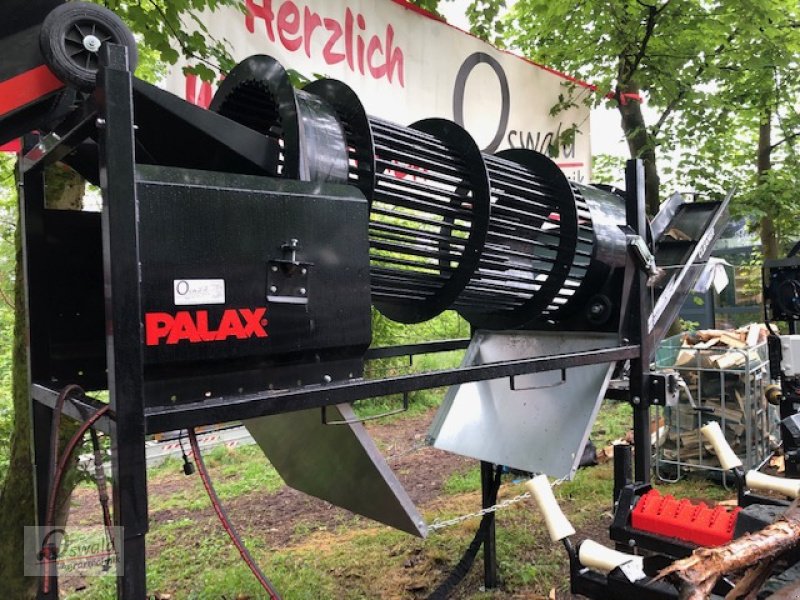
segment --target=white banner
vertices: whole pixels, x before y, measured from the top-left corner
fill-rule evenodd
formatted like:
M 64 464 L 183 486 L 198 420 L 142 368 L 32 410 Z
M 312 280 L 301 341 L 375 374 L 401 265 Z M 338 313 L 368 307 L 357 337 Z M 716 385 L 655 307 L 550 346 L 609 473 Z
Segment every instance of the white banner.
M 590 172 L 589 108 L 578 100 L 594 92 L 591 86 L 496 48 L 400 0 L 244 0 L 246 12 L 226 8 L 207 15 L 206 24 L 211 35 L 230 44 L 236 61 L 254 54 L 268 54 L 278 59 L 285 68 L 294 70 L 311 79 L 322 76 L 341 80 L 354 89 L 370 114 L 405 125 L 424 118 L 439 117 L 454 120 L 466 128 L 485 152 L 492 153 L 505 148 L 530 148 L 552 155 L 571 180 L 589 182 Z M 207 106 L 213 93 L 212 87 L 182 73 L 183 63 L 172 69 L 167 79 L 166 88 L 194 103 Z M 550 111 L 560 98 L 568 95 L 565 85 L 576 85 L 577 106 L 551 117 Z M 558 135 L 574 126 L 579 130 L 573 142 L 554 148 Z

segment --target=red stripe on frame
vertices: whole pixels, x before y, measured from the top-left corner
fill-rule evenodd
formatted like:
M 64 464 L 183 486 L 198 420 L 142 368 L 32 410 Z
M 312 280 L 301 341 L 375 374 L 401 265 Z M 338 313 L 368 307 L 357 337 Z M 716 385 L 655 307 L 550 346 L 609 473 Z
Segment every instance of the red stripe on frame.
M 33 69 L 29 70 L 0 83 L 0 115 L 4 115 L 43 97 L 63 87 L 64 83 L 55 76 L 46 65 L 42 65 Z
M 12 141 L 0 146 L 0 152 L 12 153 L 17 154 L 15 153 L 20 153 L 22 149 L 21 140 L 17 138 L 17 140 Z

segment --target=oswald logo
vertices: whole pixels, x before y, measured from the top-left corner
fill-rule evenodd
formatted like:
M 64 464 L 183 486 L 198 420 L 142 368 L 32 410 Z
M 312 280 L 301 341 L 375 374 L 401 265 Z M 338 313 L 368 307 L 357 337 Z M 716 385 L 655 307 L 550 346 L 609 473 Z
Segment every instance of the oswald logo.
M 154 346 L 164 343 L 172 346 L 183 340 L 193 343 L 223 341 L 232 338 L 242 340 L 250 338 L 268 338 L 266 327 L 269 321 L 265 318 L 266 307 L 252 309 L 228 309 L 224 311 L 216 327 L 209 327 L 208 311 L 202 310 L 193 313 L 189 311 L 179 311 L 173 315 L 162 312 L 145 313 L 145 329 L 146 345 Z

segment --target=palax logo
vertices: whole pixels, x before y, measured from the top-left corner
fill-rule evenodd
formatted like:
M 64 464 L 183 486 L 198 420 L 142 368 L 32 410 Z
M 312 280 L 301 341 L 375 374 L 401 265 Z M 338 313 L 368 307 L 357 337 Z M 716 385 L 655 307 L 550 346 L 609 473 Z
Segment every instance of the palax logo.
M 173 345 L 183 341 L 194 343 L 222 341 L 232 338 L 242 340 L 250 338 L 268 338 L 267 330 L 266 307 L 251 309 L 246 308 L 228 309 L 224 311 L 215 327 L 210 327 L 208 311 L 204 310 L 194 311 L 178 311 L 174 315 L 164 312 L 151 312 L 145 314 L 145 330 L 146 346 L 156 346 L 162 343 Z

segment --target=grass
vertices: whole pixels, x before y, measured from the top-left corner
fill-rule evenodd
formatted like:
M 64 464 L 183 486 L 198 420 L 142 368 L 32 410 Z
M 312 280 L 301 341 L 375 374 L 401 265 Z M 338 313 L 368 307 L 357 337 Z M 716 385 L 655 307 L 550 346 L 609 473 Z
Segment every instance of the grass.
M 460 364 L 464 354 L 463 350 L 426 354 L 414 357 L 413 364 L 409 364 L 408 359 L 403 357 L 372 361 L 368 370 L 368 376 L 372 377 L 383 376 L 383 377 L 453 368 Z M 434 407 L 438 407 L 442 400 L 446 388 L 436 388 L 409 393 L 409 410 L 399 415 L 388 416 L 389 421 L 400 418 L 404 415 L 412 416 L 421 414 Z M 355 412 L 361 418 L 369 418 L 402 408 L 403 395 L 392 395 L 383 397 L 360 400 L 354 403 Z
M 234 449 L 221 446 L 216 447 L 203 456 L 205 463 L 210 473 L 217 493 L 224 502 L 252 492 L 273 493 L 284 486 L 282 479 L 257 446 L 252 445 Z M 197 477 L 186 477 L 184 489 L 166 495 L 152 494 L 150 501 L 150 511 L 173 510 L 201 510 L 208 507 L 209 502 Z M 181 471 L 182 460 L 169 460 L 150 472 L 152 485 L 155 485 Z
M 480 466 L 471 469 L 465 472 L 452 474 L 443 484 L 443 491 L 445 494 L 452 495 L 462 494 L 475 491 L 481 489 Z
M 632 420 L 632 410 L 629 403 L 605 400 L 594 424 L 590 439 L 599 447 L 601 447 L 624 436 L 627 431 L 631 428 Z

